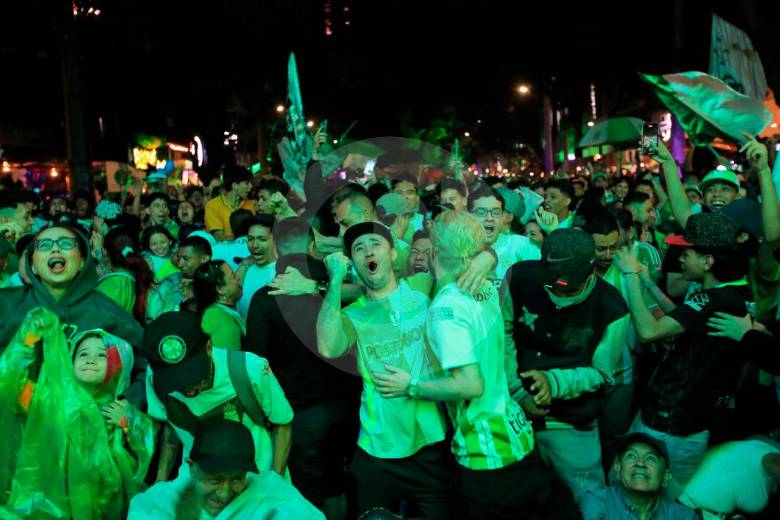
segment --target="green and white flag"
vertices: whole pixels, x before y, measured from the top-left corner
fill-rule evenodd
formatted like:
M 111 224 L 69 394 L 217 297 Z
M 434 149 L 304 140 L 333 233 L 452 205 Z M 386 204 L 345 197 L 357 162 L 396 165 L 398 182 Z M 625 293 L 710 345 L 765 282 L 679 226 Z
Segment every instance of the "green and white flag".
M 689 139 L 697 146 L 707 147 L 717 136 L 728 142 L 743 144 L 745 140 L 742 132 L 748 132 L 752 135 L 758 135 L 771 121 L 771 115 L 762 102 L 738 92 L 719 79 L 702 72 L 691 71 L 659 76 L 639 73 L 642 79 L 652 85 L 656 94 L 667 108 L 672 112 L 688 135 Z
M 285 137 L 277 147 L 285 169 L 283 178 L 296 192 L 303 193 L 303 177 L 305 173 L 305 169 L 312 155 L 313 137 L 307 127 L 303 112 L 303 107 L 295 55 L 291 51 L 288 63 L 288 92 L 289 106 L 287 112 L 287 127 L 289 138 Z
M 768 88 L 766 77 L 759 55 L 753 47 L 750 37 L 743 31 L 714 14 L 712 18 L 710 59 L 709 70 L 710 75 L 719 78 L 736 91 L 763 102 Z

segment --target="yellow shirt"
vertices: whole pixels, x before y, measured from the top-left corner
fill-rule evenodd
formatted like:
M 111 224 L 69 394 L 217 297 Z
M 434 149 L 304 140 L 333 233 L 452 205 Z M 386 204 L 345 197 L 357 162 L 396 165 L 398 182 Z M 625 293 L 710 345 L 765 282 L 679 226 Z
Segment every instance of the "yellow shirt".
M 233 232 L 229 220 L 231 213 L 237 209 L 246 209 L 250 211 L 254 214 L 256 210 L 255 202 L 247 199 L 242 201 L 237 208 L 230 208 L 226 203 L 224 197 L 220 195 L 208 201 L 205 207 L 205 224 L 207 232 L 219 231 L 223 231 L 226 239 L 233 239 Z

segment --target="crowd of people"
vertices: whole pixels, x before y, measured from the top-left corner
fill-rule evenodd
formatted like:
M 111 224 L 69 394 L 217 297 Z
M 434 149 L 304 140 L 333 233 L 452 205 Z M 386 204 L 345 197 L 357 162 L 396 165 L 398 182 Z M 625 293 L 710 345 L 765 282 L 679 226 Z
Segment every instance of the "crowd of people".
M 767 519 L 780 510 L 773 494 L 780 480 L 780 324 L 780 160 L 771 168 L 766 145 L 750 137 L 742 148 L 743 174 L 721 166 L 701 176 L 683 175 L 662 142 L 649 151 L 659 170 L 618 177 L 601 172 L 583 176 L 560 173 L 547 183 L 451 175 L 432 185 L 420 186 L 420 176 L 381 161 L 367 184 L 324 175 L 316 153 L 305 173 L 303 194 L 279 178 L 228 165 L 208 188 L 137 182 L 123 192 L 41 196 L 7 181 L 0 192 L 0 432 L 0 518 L 150 519 L 308 518 L 655 519 L 726 518 L 738 514 Z

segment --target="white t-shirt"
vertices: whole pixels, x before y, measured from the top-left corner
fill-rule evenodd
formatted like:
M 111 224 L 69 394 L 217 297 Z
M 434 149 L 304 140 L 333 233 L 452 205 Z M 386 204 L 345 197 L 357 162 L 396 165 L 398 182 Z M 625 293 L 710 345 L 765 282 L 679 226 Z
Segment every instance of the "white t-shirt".
M 324 520 L 325 516 L 310 503 L 289 483 L 272 471 L 261 471 L 261 474 L 247 473 L 247 488 L 231 502 L 215 517 L 202 510 L 199 520 L 225 520 L 242 519 L 265 520 Z M 131 500 L 128 515 L 128 520 L 175 520 L 176 506 L 187 484 L 185 479 L 168 482 L 159 482 Z
M 241 237 L 235 240 L 223 242 L 217 242 L 212 245 L 212 260 L 222 260 L 229 264 L 232 270 L 236 270 L 240 262 L 236 262 L 235 258 L 245 259 L 251 256 L 247 243 L 247 237 Z
M 238 303 L 238 310 L 242 318 L 246 319 L 251 301 L 252 297 L 256 292 L 264 287 L 276 277 L 276 262 L 272 262 L 264 266 L 260 267 L 253 265 L 248 268 L 244 278 L 243 287 L 243 293 L 241 298 Z
M 239 417 L 235 406 L 231 402 L 238 396 L 228 373 L 227 350 L 214 347 L 212 351 L 212 359 L 214 363 L 214 382 L 212 388 L 203 392 L 192 398 L 188 398 L 178 392 L 171 393 L 171 397 L 181 401 L 197 418 L 224 404 L 222 415 L 225 419 L 238 421 Z M 271 371 L 267 360 L 251 353 L 247 353 L 247 372 L 261 408 L 266 417 L 271 424 L 285 425 L 293 420 L 293 411 L 288 402 L 280 385 Z M 254 440 L 257 466 L 260 471 L 271 470 L 273 455 L 270 434 L 264 425 L 255 425 L 246 413 L 241 421 L 250 431 Z M 154 391 L 151 368 L 147 369 L 146 388 L 149 416 L 160 421 L 167 421 L 166 409 Z M 183 461 L 188 457 L 193 443 L 193 436 L 187 431 L 172 425 L 183 445 Z M 179 470 L 179 478 L 189 475 L 188 466 L 184 463 Z
M 763 468 L 761 459 L 767 454 L 780 452 L 776 447 L 757 439 L 724 443 L 708 450 L 695 474 L 686 485 L 679 501 L 693 508 L 699 508 L 710 512 L 727 514 L 741 512 L 752 514 L 762 511 L 767 505 L 769 497 L 776 485 Z
M 533 244 L 528 237 L 515 234 L 500 234 L 493 245 L 491 246 L 498 258 L 498 262 L 495 269 L 496 279 L 500 282 L 512 265 L 518 262 L 530 260 L 537 260 L 541 258 L 541 250 Z

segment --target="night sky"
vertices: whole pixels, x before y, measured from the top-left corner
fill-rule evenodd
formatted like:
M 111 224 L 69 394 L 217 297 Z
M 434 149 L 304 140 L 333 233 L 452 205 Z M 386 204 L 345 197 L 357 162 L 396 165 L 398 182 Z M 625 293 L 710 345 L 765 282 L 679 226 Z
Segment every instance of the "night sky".
M 589 84 L 594 81 L 599 97 L 599 115 L 644 115 L 659 104 L 635 72 L 665 73 L 684 70 L 707 70 L 711 11 L 749 32 L 761 56 L 771 87 L 780 84 L 780 36 L 770 21 L 780 19 L 780 2 L 671 2 L 632 3 L 582 2 L 571 6 L 569 2 L 428 2 L 337 0 L 213 1 L 209 2 L 112 0 L 92 3 L 102 15 L 77 20 L 85 105 L 89 120 L 94 159 L 113 158 L 133 132 L 158 133 L 176 141 L 201 133 L 216 160 L 223 130 L 236 128 L 246 151 L 255 151 L 255 126 L 278 118 L 273 107 L 285 100 L 287 56 L 292 49 L 297 55 L 306 117 L 318 120 L 327 117 L 335 133 L 357 120 L 352 139 L 399 134 L 409 125 L 420 128 L 450 110 L 455 120 L 454 132 L 469 131 L 482 149 L 502 149 L 517 141 L 537 144 L 541 123 L 541 92 L 550 91 L 559 107 L 567 107 L 574 121 L 589 113 Z M 0 145 L 13 134 L 22 154 L 64 156 L 63 104 L 60 44 L 71 2 L 5 2 L 0 27 Z M 520 98 L 512 89 L 522 81 L 532 86 L 532 97 Z M 330 18 L 332 35 L 325 36 L 326 20 Z M 98 116 L 104 120 L 103 135 L 98 128 Z M 645 12 L 635 12 L 644 3 Z

